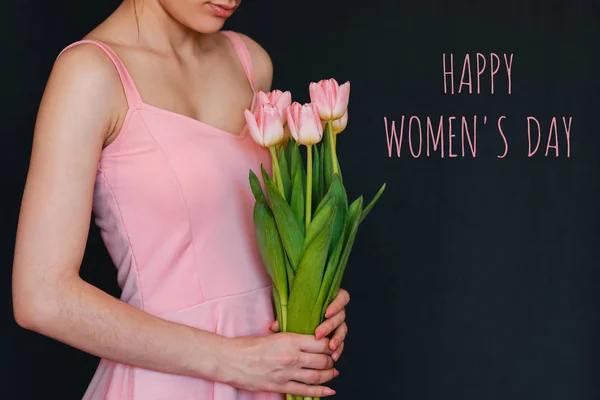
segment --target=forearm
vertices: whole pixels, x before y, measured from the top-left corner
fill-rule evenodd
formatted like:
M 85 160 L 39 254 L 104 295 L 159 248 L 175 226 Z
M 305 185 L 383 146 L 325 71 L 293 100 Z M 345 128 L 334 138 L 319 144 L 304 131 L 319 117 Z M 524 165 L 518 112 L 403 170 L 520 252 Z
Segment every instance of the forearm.
M 164 320 L 142 311 L 111 296 L 77 277 L 74 277 L 60 283 L 61 289 L 43 293 L 45 298 L 37 301 L 45 305 L 37 307 L 37 311 L 29 313 L 25 327 L 97 356 L 130 365 L 162 372 L 194 376 L 209 380 L 219 381 L 219 359 L 228 339 L 220 335 Z

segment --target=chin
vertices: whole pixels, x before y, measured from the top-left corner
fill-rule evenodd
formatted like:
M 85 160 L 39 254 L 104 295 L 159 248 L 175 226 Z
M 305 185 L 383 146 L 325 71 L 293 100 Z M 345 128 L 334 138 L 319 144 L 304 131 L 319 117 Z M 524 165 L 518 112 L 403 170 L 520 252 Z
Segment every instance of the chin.
M 209 34 L 217 32 L 221 30 L 227 19 L 234 13 L 241 2 L 234 0 L 159 0 L 166 11 L 181 24 L 196 32 Z
M 187 23 L 184 23 L 188 28 L 199 33 L 206 34 L 216 33 L 221 30 L 224 25 L 225 21 L 224 19 L 217 18 L 210 16 L 203 16 L 199 18 L 192 21 L 187 21 Z

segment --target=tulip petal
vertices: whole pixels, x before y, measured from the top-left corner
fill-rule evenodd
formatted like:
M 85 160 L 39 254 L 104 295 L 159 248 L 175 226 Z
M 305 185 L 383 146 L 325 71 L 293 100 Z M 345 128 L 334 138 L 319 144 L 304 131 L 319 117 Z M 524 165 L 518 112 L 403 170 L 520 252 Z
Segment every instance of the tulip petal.
M 318 111 L 314 103 L 310 103 L 302 106 L 301 109 L 298 123 L 299 127 L 298 142 L 304 145 L 312 145 L 318 143 L 322 137 L 322 127 L 320 119 L 318 115 Z
M 349 81 L 339 87 L 336 92 L 332 108 L 332 119 L 338 119 L 342 117 L 344 113 L 348 106 L 349 101 L 350 85 Z
M 301 106 L 299 103 L 295 102 L 286 110 L 288 126 L 291 134 L 294 140 L 298 141 L 299 131 L 299 127 L 298 123 L 299 119 L 298 117 Z
M 253 113 L 246 109 L 245 108 L 244 114 L 246 121 L 248 130 L 250 131 L 252 137 L 257 144 L 264 147 L 264 141 L 256 119 L 256 117 Z
M 321 83 L 312 82 L 309 86 L 309 90 L 311 103 L 315 103 L 319 112 L 320 119 L 325 120 L 329 120 L 332 111 L 330 103 L 328 103 L 326 94 Z
M 347 107 L 344 113 L 341 118 L 332 121 L 332 129 L 334 134 L 336 135 L 344 131 L 347 126 L 348 118 L 348 110 Z
M 270 147 L 278 144 L 282 142 L 284 136 L 283 131 L 283 126 L 280 117 L 279 112 L 276 107 L 270 104 L 260 106 L 262 112 L 258 114 L 262 117 L 261 119 L 262 127 L 265 146 Z

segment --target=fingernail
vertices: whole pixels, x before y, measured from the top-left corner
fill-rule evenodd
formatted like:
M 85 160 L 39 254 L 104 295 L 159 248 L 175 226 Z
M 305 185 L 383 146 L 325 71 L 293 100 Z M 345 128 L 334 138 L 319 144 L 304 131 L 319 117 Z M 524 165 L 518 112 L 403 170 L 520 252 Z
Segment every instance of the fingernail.
M 332 358 L 334 361 L 338 361 L 339 355 L 338 353 L 334 353 L 332 356 Z
M 333 340 L 331 340 L 330 344 L 330 348 L 335 351 L 337 347 L 337 342 L 334 338 Z
M 333 390 L 328 388 L 326 389 L 325 390 L 325 395 L 334 395 L 336 392 Z
M 334 370 L 334 376 L 336 377 L 340 375 L 340 374 L 339 370 L 335 369 Z

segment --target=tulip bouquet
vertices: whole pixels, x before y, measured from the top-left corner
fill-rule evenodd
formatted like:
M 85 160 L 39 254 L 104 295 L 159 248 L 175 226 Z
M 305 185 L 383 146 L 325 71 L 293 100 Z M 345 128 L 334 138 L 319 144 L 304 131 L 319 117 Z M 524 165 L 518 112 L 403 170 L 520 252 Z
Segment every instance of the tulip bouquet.
M 255 198 L 254 219 L 261 258 L 273 282 L 273 294 L 280 331 L 312 335 L 323 320 L 326 308 L 337 295 L 344 272 L 359 226 L 385 189 L 385 183 L 369 204 L 364 208 L 362 195 L 349 205 L 336 152 L 336 136 L 347 127 L 350 83 L 338 84 L 334 78 L 311 83 L 309 89 L 311 102 L 303 105 L 292 101 L 290 92 L 273 91 L 268 93 L 260 92 L 254 112 L 244 110 L 249 131 L 256 142 L 270 150 L 272 165 L 272 177 L 261 164 L 264 192 L 257 174 L 250 170 L 250 185 Z M 305 147 L 306 168 L 300 146 Z M 287 400 L 294 400 L 294 396 L 287 394 Z M 309 396 L 303 400 L 313 400 Z

